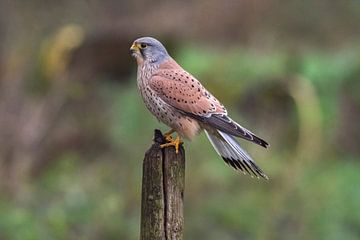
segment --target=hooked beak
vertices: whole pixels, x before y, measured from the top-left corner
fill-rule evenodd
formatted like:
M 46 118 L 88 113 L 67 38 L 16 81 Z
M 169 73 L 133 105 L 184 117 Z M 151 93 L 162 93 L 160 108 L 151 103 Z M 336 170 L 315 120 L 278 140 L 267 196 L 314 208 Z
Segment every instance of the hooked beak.
M 140 49 L 137 43 L 133 43 L 130 49 L 131 56 L 132 54 L 133 56 L 137 53 L 138 53 Z

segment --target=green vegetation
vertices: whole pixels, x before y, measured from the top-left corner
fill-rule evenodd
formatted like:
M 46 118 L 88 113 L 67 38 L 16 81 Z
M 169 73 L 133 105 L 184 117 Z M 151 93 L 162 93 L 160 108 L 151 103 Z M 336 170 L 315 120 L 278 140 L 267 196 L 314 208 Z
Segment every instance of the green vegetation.
M 271 179 L 267 181 L 253 179 L 231 169 L 217 155 L 203 133 L 192 141 L 186 141 L 185 239 L 228 240 L 319 240 L 360 240 L 360 46 L 360 1 L 274 1 L 231 0 L 181 1 L 62 0 L 55 1 L 0 1 L 0 240 L 108 240 L 115 239 L 134 240 L 139 238 L 142 160 L 146 150 L 150 147 L 154 128 L 168 130 L 147 111 L 137 91 L 136 82 L 136 65 L 128 50 L 133 40 L 144 35 L 154 36 L 164 43 L 171 54 L 183 67 L 194 75 L 217 97 L 226 105 L 231 117 L 270 143 L 270 149 L 265 149 L 242 140 L 243 146 Z
M 183 48 L 174 55 L 184 67 L 195 75 L 220 99 L 224 100 L 233 117 L 269 141 L 272 145 L 268 151 L 242 141 L 252 155 L 270 177 L 269 182 L 253 179 L 236 172 L 226 166 L 213 150 L 203 135 L 191 142 L 185 142 L 187 154 L 185 206 L 185 239 L 358 239 L 360 235 L 360 190 L 358 186 L 360 164 L 357 152 L 344 152 L 342 147 L 352 141 L 352 132 L 347 132 L 346 142 L 339 142 L 338 135 L 345 119 L 341 118 L 343 104 L 342 97 L 360 92 L 344 92 L 351 76 L 360 77 L 354 74 L 360 72 L 359 52 L 343 51 L 332 53 L 310 52 L 294 56 L 283 50 L 263 54 L 250 50 L 241 49 L 224 51 L 203 49 Z M 14 198 L 5 195 L 0 198 L 0 239 L 137 239 L 139 232 L 141 172 L 143 154 L 150 145 L 153 129 L 161 126 L 145 109 L 137 92 L 134 74 L 129 84 L 118 84 L 104 80 L 96 84 L 97 98 L 106 108 L 85 110 L 80 131 L 93 131 L 85 134 L 98 136 L 99 127 L 107 149 L 96 151 L 97 140 L 87 148 L 66 150 L 57 155 L 38 176 L 31 179 Z M 279 94 L 275 91 L 267 92 L 269 85 L 285 85 Z M 285 108 L 282 102 L 290 100 L 294 102 L 290 110 Z M 283 139 L 282 131 L 296 133 L 288 135 L 293 139 Z M 256 107 L 263 106 L 257 109 L 239 107 L 249 103 Z M 75 97 L 75 103 L 86 98 L 86 94 Z M 351 121 L 345 124 L 359 124 Z M 69 118 L 74 114 L 67 112 Z M 249 94 L 259 93 L 254 97 Z M 167 128 L 161 125 L 162 131 Z

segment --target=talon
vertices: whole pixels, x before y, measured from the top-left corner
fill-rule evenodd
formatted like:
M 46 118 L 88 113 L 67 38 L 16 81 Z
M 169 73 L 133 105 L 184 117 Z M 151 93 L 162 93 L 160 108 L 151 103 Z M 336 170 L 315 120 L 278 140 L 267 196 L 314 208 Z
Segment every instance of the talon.
M 172 142 L 173 140 L 172 136 L 170 135 L 166 135 L 168 136 L 164 136 L 166 141 L 168 142 Z
M 171 146 L 174 146 L 176 151 L 176 153 L 177 155 L 179 151 L 179 147 L 183 142 L 178 135 L 175 140 L 171 138 L 171 141 L 169 143 L 161 144 L 160 147 L 163 148 Z
M 165 135 L 163 135 L 166 141 L 169 142 L 173 142 L 173 139 L 171 135 L 176 131 L 172 129 L 171 130 L 165 133 L 163 134 Z

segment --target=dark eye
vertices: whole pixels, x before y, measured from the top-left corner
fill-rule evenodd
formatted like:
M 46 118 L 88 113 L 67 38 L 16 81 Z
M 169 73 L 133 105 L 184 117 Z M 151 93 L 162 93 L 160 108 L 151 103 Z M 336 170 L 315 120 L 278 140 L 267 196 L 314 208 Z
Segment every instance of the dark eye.
M 147 48 L 147 44 L 143 43 L 142 42 L 140 46 L 142 49 Z

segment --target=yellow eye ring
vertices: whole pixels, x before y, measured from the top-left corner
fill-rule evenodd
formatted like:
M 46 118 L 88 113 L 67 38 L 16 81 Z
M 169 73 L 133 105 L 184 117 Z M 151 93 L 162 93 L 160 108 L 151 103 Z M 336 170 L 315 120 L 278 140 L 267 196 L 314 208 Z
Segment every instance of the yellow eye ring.
M 143 49 L 147 48 L 147 44 L 143 43 L 141 43 L 140 46 L 141 49 Z

